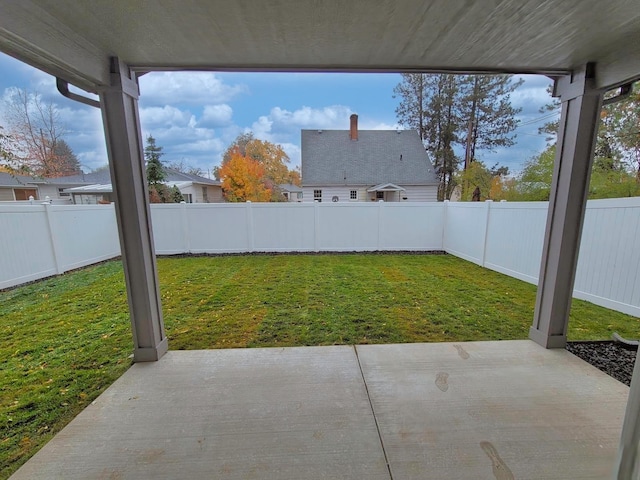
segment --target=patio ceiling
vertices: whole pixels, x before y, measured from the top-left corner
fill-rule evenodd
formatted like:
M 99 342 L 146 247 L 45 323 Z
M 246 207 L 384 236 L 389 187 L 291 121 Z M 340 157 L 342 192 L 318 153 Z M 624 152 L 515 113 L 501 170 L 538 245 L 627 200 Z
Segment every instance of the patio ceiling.
M 597 87 L 612 86 L 640 77 L 640 9 L 635 1 L 613 0 L 604 4 L 597 0 L 570 2 L 559 0 L 500 0 L 491 2 L 398 0 L 352 0 L 348 1 L 278 0 L 257 3 L 249 0 L 162 0 L 155 2 L 132 2 L 128 0 L 106 0 L 87 2 L 72 0 L 0 0 L 0 50 L 88 90 L 109 84 L 109 57 L 115 56 L 135 70 L 326 70 L 373 71 L 495 71 L 563 74 L 589 62 L 596 62 Z

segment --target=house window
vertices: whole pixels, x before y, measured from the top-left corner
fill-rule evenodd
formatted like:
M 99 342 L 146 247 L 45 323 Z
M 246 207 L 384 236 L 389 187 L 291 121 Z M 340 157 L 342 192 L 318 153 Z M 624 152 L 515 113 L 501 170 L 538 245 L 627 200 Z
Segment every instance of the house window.
M 182 194 L 183 198 L 185 203 L 193 203 L 192 200 L 192 194 Z
M 357 200 L 358 196 L 357 195 L 357 190 L 351 190 L 350 193 L 350 200 Z
M 317 202 L 321 202 L 322 200 L 322 190 L 314 190 L 314 201 Z
M 37 189 L 18 188 L 14 190 L 15 201 L 24 200 L 29 200 L 29 196 L 33 196 L 33 198 L 37 200 L 38 198 L 38 194 Z
M 297 192 L 297 197 L 298 201 L 301 201 L 303 198 L 303 192 Z
M 70 195 L 70 193 L 66 192 L 64 192 L 65 188 L 58 188 L 58 196 L 61 197 L 69 197 Z
M 209 203 L 208 196 L 208 190 L 206 186 L 203 186 L 202 188 L 202 192 L 203 202 L 205 203 Z
M 376 199 L 379 200 L 384 200 L 384 191 L 377 191 L 376 194 Z

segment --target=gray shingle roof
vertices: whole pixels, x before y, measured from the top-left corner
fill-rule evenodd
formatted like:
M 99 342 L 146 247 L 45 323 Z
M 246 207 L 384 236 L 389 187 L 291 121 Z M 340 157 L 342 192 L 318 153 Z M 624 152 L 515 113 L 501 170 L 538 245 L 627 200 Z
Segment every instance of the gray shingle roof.
M 32 186 L 36 183 L 42 183 L 42 180 L 39 181 L 29 176 L 15 175 L 8 173 L 4 172 L 0 172 L 0 186 L 7 187 L 11 187 L 15 186 L 19 187 L 21 186 L 28 185 Z
M 301 154 L 302 172 L 302 185 L 374 185 L 388 182 L 400 185 L 432 185 L 438 183 L 433 167 L 427 155 L 417 132 L 413 130 L 396 131 L 392 130 L 358 130 L 358 140 L 350 140 L 349 130 L 302 130 Z
M 57 184 L 84 184 L 88 185 L 103 184 L 111 184 L 110 174 L 108 170 L 102 170 L 98 172 L 89 173 L 57 178 L 47 179 L 48 183 Z M 220 185 L 221 182 L 203 177 L 180 172 L 167 168 L 164 169 L 167 174 L 166 182 L 183 182 L 187 181 L 201 184 L 214 185 Z

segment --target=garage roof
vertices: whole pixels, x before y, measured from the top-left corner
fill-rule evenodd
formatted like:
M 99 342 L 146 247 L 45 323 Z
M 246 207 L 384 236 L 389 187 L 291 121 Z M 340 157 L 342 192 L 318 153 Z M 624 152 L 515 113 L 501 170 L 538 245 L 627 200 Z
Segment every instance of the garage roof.
M 599 0 L 504 0 L 482 1 L 442 0 L 275 0 L 259 2 L 248 0 L 161 0 L 150 2 L 123 0 L 95 0 L 87 3 L 74 0 L 0 0 L 0 50 L 85 88 L 92 89 L 108 83 L 108 58 L 114 55 L 137 70 L 205 70 L 460 71 L 495 71 L 562 74 L 588 62 L 596 62 L 598 86 L 611 86 L 640 77 L 640 10 L 637 0 L 611 0 L 605 3 Z

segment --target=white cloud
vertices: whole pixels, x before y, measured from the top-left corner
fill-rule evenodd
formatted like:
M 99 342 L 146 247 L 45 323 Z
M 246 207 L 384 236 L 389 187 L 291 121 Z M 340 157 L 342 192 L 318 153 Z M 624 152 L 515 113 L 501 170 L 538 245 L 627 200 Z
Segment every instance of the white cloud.
M 218 103 L 225 102 L 242 93 L 248 93 L 248 88 L 243 85 L 227 85 L 218 77 L 214 73 L 206 72 L 151 72 L 139 78 L 140 88 L 140 103 L 146 105 L 155 105 L 178 104 L 182 103 L 189 104 Z
M 277 107 L 272 108 L 268 115 L 261 116 L 252 125 L 250 130 L 254 132 L 256 138 L 280 143 L 289 141 L 292 135 L 299 135 L 301 129 L 348 129 L 350 116 L 352 112 L 350 108 L 342 105 L 335 105 L 317 109 L 305 106 L 295 111 L 291 111 Z
M 172 106 L 166 105 L 163 107 L 148 107 L 140 108 L 140 121 L 143 129 L 153 129 L 163 127 L 171 127 L 176 126 L 180 127 L 195 126 L 195 117 L 188 111 L 184 111 Z
M 207 127 L 219 127 L 229 125 L 231 122 L 233 114 L 232 108 L 226 104 L 220 104 L 216 105 L 205 105 L 201 118 L 197 122 L 198 126 Z

